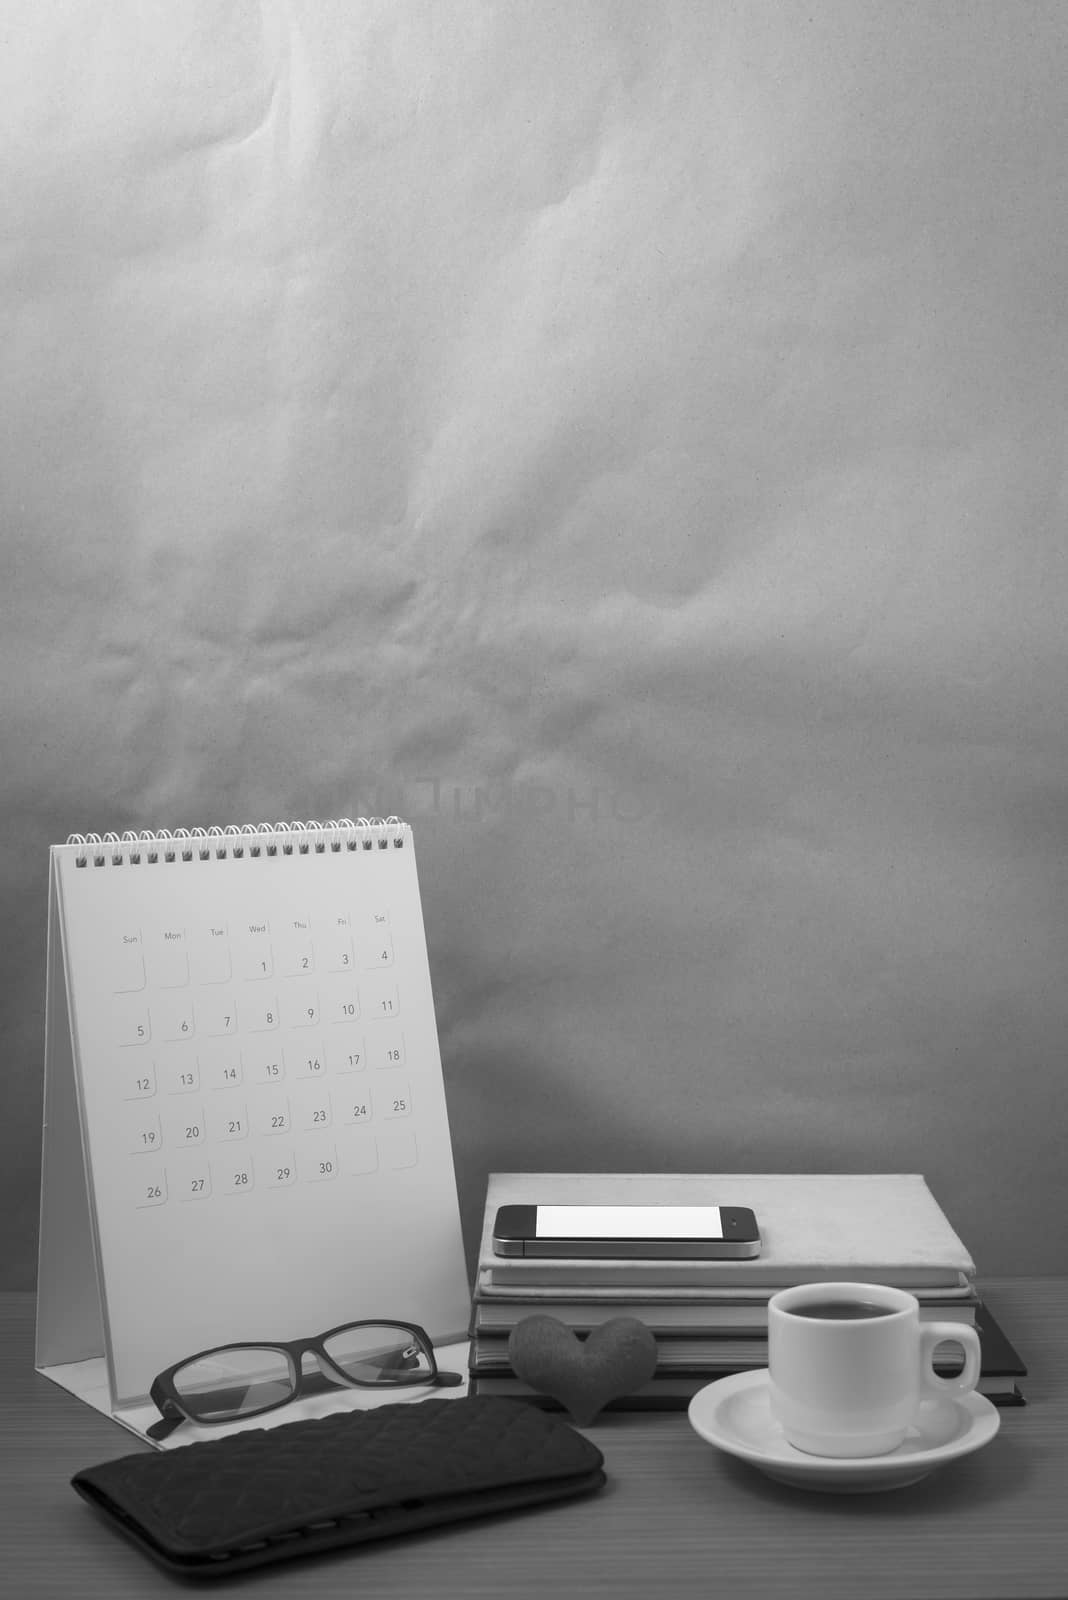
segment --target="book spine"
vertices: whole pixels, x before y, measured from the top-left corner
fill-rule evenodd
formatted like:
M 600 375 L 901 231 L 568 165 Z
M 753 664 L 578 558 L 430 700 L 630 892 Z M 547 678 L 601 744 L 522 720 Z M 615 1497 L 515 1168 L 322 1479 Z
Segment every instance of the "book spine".
M 549 1314 L 573 1329 L 587 1331 L 616 1317 L 631 1316 L 666 1334 L 675 1329 L 691 1336 L 698 1330 L 739 1335 L 754 1329 L 766 1331 L 768 1320 L 767 1301 L 733 1302 L 725 1305 L 712 1301 L 678 1301 L 633 1299 L 608 1302 L 591 1302 L 526 1298 L 521 1300 L 485 1299 L 476 1288 L 472 1301 L 471 1330 L 507 1331 L 525 1317 L 537 1314 Z M 926 1299 L 920 1302 L 920 1319 L 974 1323 L 980 1302 L 977 1294 L 965 1300 Z
M 650 1411 L 686 1411 L 694 1394 L 711 1382 L 732 1374 L 723 1371 L 713 1374 L 705 1373 L 690 1379 L 682 1379 L 678 1385 L 655 1379 L 650 1387 L 608 1402 L 603 1411 L 631 1412 Z M 517 1379 L 495 1375 L 491 1377 L 474 1374 L 470 1377 L 469 1390 L 471 1394 L 491 1394 L 518 1399 L 547 1411 L 564 1411 L 563 1403 L 532 1390 Z M 1003 1387 L 981 1380 L 978 1390 L 995 1406 L 1009 1408 L 1025 1406 L 1028 1402 L 1018 1385 L 1013 1383 Z
M 572 1293 L 579 1288 L 585 1293 L 642 1292 L 727 1292 L 746 1295 L 769 1295 L 782 1287 L 801 1282 L 831 1282 L 845 1278 L 916 1290 L 948 1291 L 967 1288 L 971 1279 L 957 1269 L 895 1267 L 856 1263 L 820 1268 L 804 1265 L 739 1271 L 728 1276 L 721 1271 L 683 1263 L 645 1263 L 636 1261 L 620 1267 L 592 1266 L 546 1269 L 539 1263 L 509 1265 L 483 1260 L 479 1262 L 479 1276 L 489 1291 Z

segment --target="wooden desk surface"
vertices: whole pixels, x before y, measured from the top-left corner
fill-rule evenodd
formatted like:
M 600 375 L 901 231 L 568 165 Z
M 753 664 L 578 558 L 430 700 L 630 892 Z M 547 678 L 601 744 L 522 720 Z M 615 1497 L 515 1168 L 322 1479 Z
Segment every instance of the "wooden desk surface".
M 554 1592 L 562 1600 L 719 1596 L 726 1600 L 861 1600 L 1041 1600 L 1068 1596 L 1068 1278 L 986 1280 L 981 1288 L 1030 1370 L 1027 1407 L 1003 1410 L 1001 1431 L 989 1446 L 908 1489 L 872 1496 L 842 1497 L 787 1489 L 699 1441 L 682 1413 L 610 1415 L 586 1430 L 604 1452 L 610 1483 L 595 1497 L 264 1570 L 227 1581 L 215 1594 L 254 1590 L 263 1597 L 330 1597 L 524 1600 Z M 109 1529 L 68 1485 L 76 1469 L 140 1448 L 131 1435 L 34 1372 L 32 1296 L 0 1294 L 0 1466 L 5 1588 L 12 1596 L 123 1600 L 188 1591 Z

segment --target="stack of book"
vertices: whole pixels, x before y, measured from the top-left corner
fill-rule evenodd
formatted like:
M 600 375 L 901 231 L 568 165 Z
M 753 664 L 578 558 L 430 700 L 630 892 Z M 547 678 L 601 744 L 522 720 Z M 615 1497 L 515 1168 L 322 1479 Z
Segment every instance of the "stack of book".
M 979 1390 L 999 1405 L 1024 1403 L 1016 1381 L 1027 1369 L 977 1292 L 974 1262 L 920 1174 L 790 1174 L 746 1175 L 498 1173 L 490 1175 L 473 1299 L 469 1367 L 471 1393 L 513 1395 L 553 1406 L 516 1378 L 508 1359 L 509 1332 L 526 1316 L 549 1313 L 582 1337 L 608 1319 L 627 1315 L 646 1323 L 658 1343 L 658 1366 L 652 1381 L 611 1405 L 616 1409 L 684 1409 L 696 1391 L 719 1377 L 767 1366 L 767 1303 L 775 1291 L 798 1283 L 843 1280 L 897 1285 L 916 1295 L 923 1320 L 974 1324 L 984 1352 Z M 568 1259 L 499 1256 L 493 1250 L 493 1224 L 499 1206 L 516 1204 L 733 1205 L 752 1207 L 763 1235 L 760 1255 L 752 1260 Z M 960 1369 L 960 1348 L 946 1343 L 936 1363 L 946 1374 Z

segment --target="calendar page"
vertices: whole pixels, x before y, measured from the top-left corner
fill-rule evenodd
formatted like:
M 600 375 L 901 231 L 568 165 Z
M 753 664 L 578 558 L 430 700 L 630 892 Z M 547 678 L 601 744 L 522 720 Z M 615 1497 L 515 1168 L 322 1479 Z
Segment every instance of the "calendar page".
M 116 1405 L 142 1399 L 156 1373 L 185 1356 L 220 1342 L 308 1336 L 348 1320 L 379 1317 L 420 1322 L 436 1340 L 462 1336 L 469 1310 L 451 1147 L 411 829 L 393 824 L 303 826 L 69 844 L 54 851 L 82 1142 L 112 1392 Z

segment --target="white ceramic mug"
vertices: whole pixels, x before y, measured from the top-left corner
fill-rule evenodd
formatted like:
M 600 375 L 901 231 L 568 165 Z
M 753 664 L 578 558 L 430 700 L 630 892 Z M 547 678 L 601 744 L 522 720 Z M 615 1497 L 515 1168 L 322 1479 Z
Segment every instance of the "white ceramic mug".
M 868 1283 L 837 1282 L 797 1285 L 774 1294 L 769 1301 L 769 1374 L 771 1410 L 792 1445 L 811 1454 L 836 1458 L 884 1455 L 901 1445 L 922 1400 L 963 1394 L 975 1389 L 980 1374 L 981 1348 L 975 1328 L 967 1324 L 920 1321 L 918 1299 L 902 1289 Z M 952 1377 L 938 1377 L 933 1368 L 934 1347 L 948 1340 L 962 1345 L 965 1358 L 962 1373 Z M 843 1305 L 871 1307 L 867 1313 L 844 1319 Z

